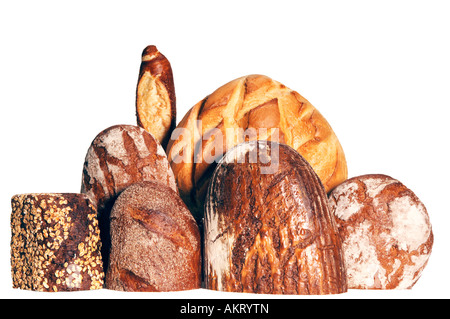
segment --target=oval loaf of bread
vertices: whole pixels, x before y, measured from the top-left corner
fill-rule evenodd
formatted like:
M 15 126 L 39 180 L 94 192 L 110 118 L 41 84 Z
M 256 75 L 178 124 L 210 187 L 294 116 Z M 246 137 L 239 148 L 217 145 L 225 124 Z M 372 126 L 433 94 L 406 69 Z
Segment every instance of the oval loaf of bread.
M 264 141 L 253 141 L 240 144 L 226 153 L 216 168 L 209 187 L 205 210 L 205 232 L 204 265 L 206 288 L 225 291 L 277 294 L 329 294 L 345 292 L 347 288 L 341 246 L 335 223 L 329 211 L 325 191 L 317 175 L 298 152 L 286 145 Z
M 176 125 L 176 101 L 174 83 L 171 65 L 167 58 L 162 54 L 158 50 L 155 45 L 149 45 L 144 50 L 142 54 L 142 60 L 140 68 L 136 94 L 136 107 L 137 123 L 153 135 L 165 149 L 169 141 L 172 131 Z
M 165 185 L 157 182 L 141 182 L 132 185 L 120 194 L 113 207 L 111 214 L 111 253 L 106 278 L 106 288 L 115 290 L 130 291 L 173 291 L 200 288 L 201 280 L 200 236 L 197 224 L 178 194 Z
M 342 242 L 349 288 L 358 289 L 401 289 L 410 288 L 416 283 L 428 261 L 433 243 L 433 234 L 428 214 L 426 208 L 413 192 L 397 180 L 385 175 L 373 174 L 351 178 L 334 189 L 329 196 L 330 209 L 336 221 Z
M 327 192 L 347 178 L 347 166 L 345 156 L 339 140 L 326 120 L 315 107 L 299 94 L 280 83 L 262 75 L 249 75 L 232 81 L 219 88 L 192 107 L 176 128 L 167 149 L 167 153 L 182 197 L 198 221 L 202 218 L 204 201 L 208 184 L 216 163 L 225 152 L 240 143 L 253 140 L 267 140 L 276 141 L 290 146 L 300 153 L 310 164 L 321 180 Z
M 157 180 L 178 192 L 173 174 L 164 151 L 160 144 L 152 135 L 142 128 L 134 125 L 116 125 L 108 128 L 99 133 L 92 142 L 88 150 L 83 167 L 81 193 L 86 193 L 97 207 L 102 243 L 102 254 L 105 270 L 107 266 L 108 254 L 110 248 L 109 231 L 109 217 L 111 209 L 117 196 L 127 187 L 137 182 Z

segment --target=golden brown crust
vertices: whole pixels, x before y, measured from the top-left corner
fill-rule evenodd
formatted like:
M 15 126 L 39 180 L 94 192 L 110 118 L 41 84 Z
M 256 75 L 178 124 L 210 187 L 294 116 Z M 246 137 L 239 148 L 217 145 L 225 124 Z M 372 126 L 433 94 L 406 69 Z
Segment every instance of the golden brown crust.
M 413 192 L 397 180 L 389 176 L 378 174 L 369 174 L 351 178 L 338 186 L 330 193 L 329 198 L 330 209 L 336 221 L 342 242 L 347 271 L 349 289 L 401 289 L 410 288 L 416 283 L 427 263 L 432 250 L 433 240 L 433 234 L 428 214 L 426 208 Z
M 136 93 L 136 107 L 137 123 L 153 135 L 165 149 L 170 138 L 172 131 L 176 125 L 176 99 L 172 69 L 170 63 L 166 57 L 158 51 L 155 45 L 149 45 L 143 50 Z
M 59 194 L 42 193 L 40 194 L 23 194 L 13 196 L 11 201 L 12 205 L 11 224 L 12 229 L 11 248 L 11 266 L 13 287 L 27 290 L 48 291 L 67 291 L 97 289 L 102 289 L 104 276 L 100 251 L 101 246 L 98 223 L 95 208 L 86 195 L 69 193 Z
M 167 153 L 182 197 L 198 220 L 201 218 L 206 189 L 215 163 L 209 164 L 203 158 L 204 153 L 208 154 L 221 142 L 224 146 L 221 150 L 216 149 L 218 159 L 228 150 L 241 142 L 253 140 L 274 140 L 289 145 L 300 153 L 311 165 L 321 180 L 327 192 L 347 178 L 347 165 L 343 150 L 331 127 L 325 119 L 305 98 L 276 81 L 262 75 L 249 75 L 232 81 L 224 85 L 195 105 L 178 125 L 176 129 L 185 128 L 190 132 L 189 138 L 180 138 L 169 142 Z M 220 132 L 223 137 L 222 141 L 214 132 Z
M 255 141 L 241 144 L 230 150 L 218 164 L 211 181 L 205 206 L 205 236 L 204 263 L 206 288 L 226 291 L 277 294 L 328 294 L 345 292 L 347 288 L 341 245 L 336 226 L 327 206 L 327 199 L 323 186 L 309 164 L 294 150 L 286 145 L 264 141 Z M 274 165 L 271 171 L 263 171 L 278 162 L 278 166 Z M 270 162 L 263 158 L 264 154 L 269 154 Z
M 111 235 L 112 243 L 110 259 L 106 279 L 106 288 L 125 291 L 174 291 L 200 288 L 201 278 L 200 237 L 198 226 L 186 206 L 177 193 L 165 185 L 157 182 L 140 182 L 130 186 L 119 196 L 114 205 L 111 215 Z

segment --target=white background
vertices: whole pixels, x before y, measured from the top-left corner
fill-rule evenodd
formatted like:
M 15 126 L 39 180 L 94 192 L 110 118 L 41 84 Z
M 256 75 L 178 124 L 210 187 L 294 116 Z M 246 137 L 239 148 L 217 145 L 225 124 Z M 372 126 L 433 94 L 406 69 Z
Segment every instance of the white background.
M 427 207 L 433 226 L 435 241 L 431 258 L 421 278 L 413 289 L 404 291 L 367 291 L 351 290 L 345 294 L 319 298 L 449 298 L 450 232 L 450 210 L 448 202 L 449 161 L 450 25 L 448 1 L 279 1 L 189 1 L 63 1 L 2 1 L 0 5 L 1 48 L 0 53 L 1 166 L 2 171 L 0 199 L 0 289 L 2 298 L 171 298 L 272 297 L 243 294 L 229 294 L 202 290 L 174 293 L 121 293 L 107 290 L 58 294 L 30 292 L 12 289 L 9 259 L 11 196 L 18 193 L 41 192 L 79 192 L 84 158 L 91 141 L 102 130 L 114 124 L 135 124 L 135 91 L 142 49 L 153 43 L 171 62 L 174 74 L 179 121 L 191 106 L 223 84 L 238 77 L 254 73 L 265 74 L 297 91 L 311 102 L 328 120 L 343 145 L 348 163 L 350 177 L 368 173 L 384 173 L 398 179 L 415 192 Z M 282 298 L 306 298 L 298 295 Z

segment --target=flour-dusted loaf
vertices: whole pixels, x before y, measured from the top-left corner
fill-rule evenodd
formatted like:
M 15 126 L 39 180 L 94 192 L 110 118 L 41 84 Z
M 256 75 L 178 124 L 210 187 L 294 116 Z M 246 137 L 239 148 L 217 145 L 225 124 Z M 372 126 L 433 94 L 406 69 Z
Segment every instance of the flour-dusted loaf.
M 374 174 L 354 177 L 346 181 L 337 187 L 330 193 L 329 200 L 330 208 L 335 218 L 342 242 L 347 271 L 347 275 L 349 288 L 360 289 L 403 289 L 410 288 L 416 283 L 428 261 L 431 253 L 433 242 L 433 233 L 429 217 L 425 206 L 413 192 L 397 180 L 385 175 Z
M 83 167 L 81 193 L 86 193 L 97 207 L 102 243 L 102 253 L 105 269 L 107 266 L 107 262 L 110 245 L 109 232 L 109 214 L 116 198 L 125 188 L 137 182 L 150 180 L 157 180 L 177 191 L 176 183 L 165 153 L 158 141 L 149 133 L 141 127 L 130 125 L 116 125 L 108 128 L 99 133 L 92 142 L 88 150 Z
M 121 193 L 115 203 L 111 215 L 111 253 L 106 278 L 106 288 L 115 290 L 128 291 L 173 291 L 200 288 L 201 278 L 200 237 L 198 226 L 184 203 L 177 193 L 165 185 L 157 182 L 141 182 L 131 186 Z
M 142 54 L 142 60 L 140 68 L 136 94 L 136 106 L 137 124 L 149 132 L 160 142 L 165 150 L 172 132 L 176 125 L 176 98 L 172 70 L 169 60 L 153 45 L 149 45 L 144 50 Z
M 243 143 L 228 151 L 218 164 L 211 181 L 208 192 L 205 210 L 205 232 L 204 265 L 206 288 L 224 291 L 276 294 L 325 294 L 342 293 L 347 290 L 345 271 L 340 242 L 335 223 L 328 209 L 326 193 L 317 175 L 304 158 L 293 149 L 286 145 L 264 141 L 254 141 Z
M 308 161 L 320 178 L 327 192 L 342 182 L 347 178 L 347 166 L 345 156 L 339 140 L 326 120 L 314 106 L 298 93 L 271 78 L 261 75 L 249 75 L 234 80 L 222 86 L 193 106 L 174 130 L 167 152 L 182 197 L 197 219 L 201 221 L 206 190 L 217 160 L 228 150 L 242 142 L 254 140 L 272 140 L 291 146 Z
M 12 197 L 11 231 L 11 267 L 13 288 L 50 292 L 101 289 L 104 281 L 104 275 L 100 250 L 101 245 L 96 210 L 87 196 L 83 194 L 67 193 L 38 193 L 34 194 L 20 194 Z

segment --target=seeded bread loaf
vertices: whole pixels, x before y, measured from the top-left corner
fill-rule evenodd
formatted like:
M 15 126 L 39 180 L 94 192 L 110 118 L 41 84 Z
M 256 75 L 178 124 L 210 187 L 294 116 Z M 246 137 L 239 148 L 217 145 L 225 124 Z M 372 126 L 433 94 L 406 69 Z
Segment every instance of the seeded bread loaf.
M 413 192 L 397 180 L 385 175 L 373 174 L 351 178 L 337 187 L 330 193 L 329 202 L 331 211 L 336 221 L 343 246 L 349 288 L 358 289 L 400 289 L 411 288 L 416 283 L 428 261 L 433 246 L 433 233 L 429 217 L 425 206 Z
M 307 160 L 321 180 L 327 192 L 342 182 L 347 178 L 347 166 L 345 156 L 339 140 L 326 120 L 313 105 L 298 93 L 278 82 L 262 75 L 249 75 L 232 81 L 219 88 L 192 107 L 174 130 L 173 139 L 169 143 L 167 153 L 182 197 L 188 205 L 197 220 L 201 220 L 207 187 L 216 163 L 232 147 L 242 142 L 254 140 L 272 140 L 291 146 Z
M 98 134 L 89 147 L 83 167 L 81 192 L 89 196 L 97 208 L 102 240 L 102 256 L 106 270 L 110 246 L 109 231 L 109 217 L 111 209 L 117 196 L 127 187 L 136 182 L 150 180 L 157 180 L 177 191 L 174 177 L 165 153 L 158 141 L 149 133 L 140 127 L 132 125 L 116 125 L 106 129 Z
M 335 223 L 329 211 L 325 191 L 317 175 L 301 155 L 288 146 L 273 142 L 259 141 L 241 143 L 226 153 L 218 164 L 210 183 L 205 209 L 205 234 L 204 265 L 206 288 L 223 291 L 277 294 L 328 294 L 341 293 L 347 290 L 345 271 L 340 242 Z
M 165 149 L 169 141 L 172 131 L 176 125 L 176 100 L 173 76 L 170 63 L 166 57 L 158 51 L 155 45 L 149 45 L 143 51 L 137 87 L 136 98 L 136 107 L 137 123 L 153 135 Z
M 27 290 L 46 291 L 67 291 L 97 289 L 102 289 L 104 278 L 100 249 L 101 245 L 96 210 L 87 196 L 82 194 L 24 194 L 12 196 L 12 203 L 11 226 L 12 230 L 11 249 L 11 266 L 13 287 Z
M 132 185 L 120 194 L 114 205 L 111 215 L 111 253 L 106 278 L 106 287 L 109 289 L 127 291 L 173 291 L 200 288 L 201 277 L 200 236 L 197 224 L 178 194 L 165 185 L 157 182 L 141 182 Z

